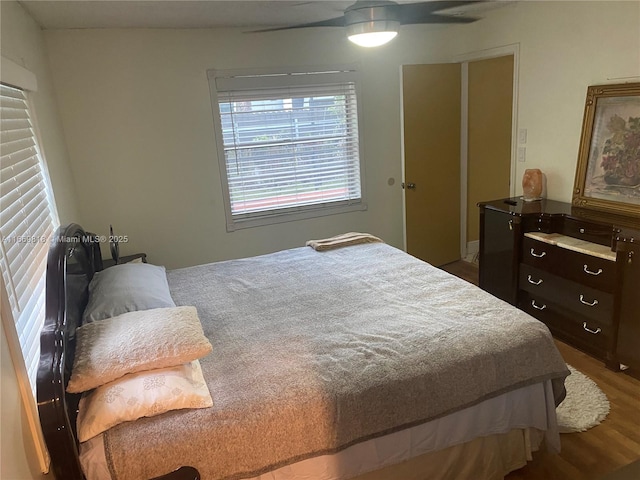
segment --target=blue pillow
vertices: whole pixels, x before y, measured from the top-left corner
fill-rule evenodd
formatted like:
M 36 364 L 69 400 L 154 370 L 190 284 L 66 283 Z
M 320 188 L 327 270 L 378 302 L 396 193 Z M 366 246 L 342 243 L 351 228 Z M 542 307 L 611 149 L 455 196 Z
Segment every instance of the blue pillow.
M 87 323 L 117 316 L 127 312 L 176 306 L 171 297 L 164 267 L 143 263 L 131 263 L 120 265 L 116 265 L 96 273 L 89 285 L 89 300 L 83 316 L 83 323 Z

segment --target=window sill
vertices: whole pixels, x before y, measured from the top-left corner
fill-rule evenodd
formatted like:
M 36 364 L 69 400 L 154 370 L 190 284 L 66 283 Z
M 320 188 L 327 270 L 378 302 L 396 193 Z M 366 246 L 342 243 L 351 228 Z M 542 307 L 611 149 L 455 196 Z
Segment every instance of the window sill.
M 363 202 L 355 204 L 349 205 L 331 206 L 294 212 L 289 211 L 280 213 L 269 213 L 259 216 L 232 219 L 227 222 L 227 232 L 231 232 L 243 229 L 302 220 L 331 215 L 334 215 L 367 210 L 367 204 Z

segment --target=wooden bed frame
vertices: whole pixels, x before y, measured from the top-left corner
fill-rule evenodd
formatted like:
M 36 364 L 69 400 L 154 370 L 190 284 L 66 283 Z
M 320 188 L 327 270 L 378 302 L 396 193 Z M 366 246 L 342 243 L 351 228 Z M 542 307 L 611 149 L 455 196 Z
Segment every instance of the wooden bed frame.
M 71 372 L 75 350 L 75 330 L 81 325 L 83 313 L 88 301 L 88 286 L 95 273 L 103 269 L 103 264 L 100 252 L 100 245 L 95 236 L 75 223 L 59 228 L 49 250 L 46 283 L 46 319 L 41 335 L 41 354 L 37 377 L 37 396 L 39 415 L 45 440 L 51 459 L 51 469 L 58 480 L 84 480 L 79 457 L 79 444 L 76 431 L 76 423 L 80 394 L 70 394 L 65 391 Z M 405 462 L 358 476 L 357 480 L 380 480 L 382 474 L 392 479 L 397 476 L 389 468 L 398 468 L 399 476 L 406 477 L 407 467 L 416 472 L 421 471 L 420 462 L 428 461 L 425 454 Z M 177 470 L 151 480 L 200 480 L 200 472 L 191 466 L 183 466 Z
M 58 480 L 83 480 L 84 476 L 80 466 L 76 424 L 80 394 L 67 393 L 66 388 L 71 372 L 75 349 L 75 329 L 81 325 L 82 315 L 88 300 L 88 286 L 95 272 L 103 269 L 100 247 L 93 234 L 86 232 L 77 223 L 59 228 L 50 247 L 47 264 L 46 285 L 46 307 L 45 322 L 40 338 L 41 351 L 37 377 L 37 399 L 39 415 L 44 437 L 51 459 L 51 469 Z M 200 475 L 194 467 L 183 467 L 155 480 L 200 480 Z

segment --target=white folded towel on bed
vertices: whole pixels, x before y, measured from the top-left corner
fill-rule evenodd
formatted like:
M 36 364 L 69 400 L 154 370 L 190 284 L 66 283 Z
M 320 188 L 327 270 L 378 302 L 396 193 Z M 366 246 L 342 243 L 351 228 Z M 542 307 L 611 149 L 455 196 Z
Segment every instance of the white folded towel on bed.
M 333 249 L 341 247 L 359 244 L 368 243 L 383 242 L 381 239 L 372 235 L 367 233 L 349 232 L 324 239 L 314 240 L 310 240 L 306 242 L 306 246 L 310 246 L 317 251 L 321 251 Z

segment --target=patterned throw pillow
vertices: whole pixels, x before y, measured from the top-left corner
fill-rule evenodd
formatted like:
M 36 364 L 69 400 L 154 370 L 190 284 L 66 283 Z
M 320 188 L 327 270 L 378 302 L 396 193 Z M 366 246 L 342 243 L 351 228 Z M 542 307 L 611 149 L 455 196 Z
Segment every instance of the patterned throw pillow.
M 126 374 L 179 365 L 198 359 L 210 353 L 212 349 L 211 344 L 205 336 L 195 307 L 187 306 L 128 312 L 113 318 L 95 321 L 82 326 L 76 330 L 77 345 L 71 377 L 66 390 L 71 393 L 77 393 L 89 390 L 117 379 Z
M 213 406 L 213 402 L 203 376 L 200 363 L 196 360 L 189 363 L 177 366 L 129 374 L 83 395 L 80 401 L 78 417 L 78 440 L 83 442 L 123 422 L 135 420 L 142 417 L 150 417 L 173 410 L 189 408 L 205 408 Z

